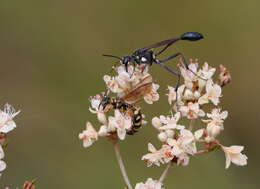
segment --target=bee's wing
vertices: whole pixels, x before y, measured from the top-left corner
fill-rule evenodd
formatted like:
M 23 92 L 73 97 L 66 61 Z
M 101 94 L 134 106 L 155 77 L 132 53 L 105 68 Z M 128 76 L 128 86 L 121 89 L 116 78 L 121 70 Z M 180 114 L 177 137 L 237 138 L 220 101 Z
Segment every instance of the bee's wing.
M 152 85 L 152 77 L 149 75 L 146 77 L 135 86 L 134 86 L 132 90 L 128 92 L 125 96 L 122 97 L 123 100 L 130 104 L 136 103 L 141 98 L 150 91 L 151 91 Z

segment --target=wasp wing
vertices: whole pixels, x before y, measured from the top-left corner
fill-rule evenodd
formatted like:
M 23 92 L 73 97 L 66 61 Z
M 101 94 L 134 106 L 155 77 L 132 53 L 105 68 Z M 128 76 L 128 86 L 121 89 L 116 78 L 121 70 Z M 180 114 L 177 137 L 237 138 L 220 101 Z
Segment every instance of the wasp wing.
M 139 83 L 134 86 L 133 87 L 130 91 L 125 94 L 122 98 L 124 101 L 130 104 L 134 104 L 135 103 L 139 100 L 146 94 L 150 92 L 152 88 L 152 77 L 149 75 L 146 76 L 146 77 L 142 79 Z
M 179 37 L 177 38 L 172 38 L 158 42 L 145 47 L 138 49 L 141 50 L 145 51 L 150 49 L 159 47 L 167 45 L 165 46 L 169 46 L 178 41 L 182 39 Z

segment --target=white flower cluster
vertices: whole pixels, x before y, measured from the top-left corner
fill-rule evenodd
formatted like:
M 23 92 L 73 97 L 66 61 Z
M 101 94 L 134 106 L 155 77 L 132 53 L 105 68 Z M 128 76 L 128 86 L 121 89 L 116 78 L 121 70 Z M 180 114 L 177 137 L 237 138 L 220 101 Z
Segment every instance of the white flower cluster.
M 1 176 L 1 172 L 6 169 L 6 163 L 2 160 L 4 157 L 3 145 L 5 140 L 6 134 L 11 131 L 15 128 L 16 128 L 16 125 L 14 121 L 13 120 L 14 117 L 20 113 L 20 111 L 18 111 L 16 112 L 14 108 L 9 104 L 5 104 L 4 109 L 5 110 L 0 110 L 0 174 Z
M 90 98 L 91 107 L 89 109 L 92 114 L 97 114 L 97 118 L 101 125 L 98 132 L 96 131 L 90 122 L 87 122 L 86 128 L 83 132 L 79 134 L 79 139 L 83 140 L 83 146 L 88 147 L 98 140 L 98 137 L 107 137 L 112 140 L 119 138 L 120 140 L 124 140 L 127 133 L 132 131 L 133 127 L 133 123 L 136 111 L 140 111 L 140 107 L 134 106 L 135 103 L 143 98 L 148 104 L 152 104 L 154 102 L 159 100 L 159 95 L 157 91 L 160 85 L 153 83 L 152 76 L 147 72 L 148 68 L 143 70 L 138 67 L 129 66 L 127 73 L 124 66 L 120 66 L 116 68 L 117 75 L 113 76 L 105 75 L 103 78 L 105 82 L 108 92 L 116 94 L 110 98 L 119 99 L 124 102 L 135 108 L 135 109 L 128 108 L 127 111 L 122 111 L 121 109 L 113 108 L 113 105 L 109 104 L 106 108 L 102 106 L 102 101 L 105 97 L 105 95 L 97 95 Z M 145 115 L 141 114 L 139 119 L 142 119 L 140 123 L 143 125 L 147 122 L 143 120 L 144 116 Z M 108 115 L 110 109 L 114 110 L 114 115 Z
M 158 138 L 163 144 L 158 151 L 152 144 L 148 143 L 148 149 L 150 152 L 142 157 L 142 160 L 146 161 L 149 167 L 153 164 L 158 166 L 162 163 L 176 162 L 179 165 L 188 165 L 191 156 L 212 151 L 217 147 L 221 147 L 225 154 L 226 158 L 226 168 L 229 168 L 231 162 L 237 165 L 243 166 L 247 164 L 247 156 L 241 153 L 243 146 L 238 146 L 224 147 L 217 139 L 218 135 L 224 130 L 224 121 L 228 115 L 228 111 L 222 111 L 219 106 L 222 95 L 222 87 L 228 83 L 231 78 L 225 67 L 221 66 L 220 73 L 217 82 L 212 81 L 216 69 L 211 67 L 206 62 L 199 70 L 197 61 L 190 60 L 189 69 L 180 66 L 181 75 L 184 80 L 184 84 L 179 87 L 177 91 L 174 87 L 169 86 L 168 101 L 176 113 L 174 115 L 154 117 L 152 120 L 152 125 L 159 131 Z M 189 127 L 178 123 L 181 118 L 184 119 L 189 120 L 190 124 Z M 196 122 L 207 124 L 199 129 L 195 126 Z M 207 107 L 212 107 L 211 112 L 207 113 L 203 109 L 207 103 Z M 204 148 L 200 150 L 197 149 L 197 143 L 203 144 Z M 197 129 L 193 132 L 194 127 Z

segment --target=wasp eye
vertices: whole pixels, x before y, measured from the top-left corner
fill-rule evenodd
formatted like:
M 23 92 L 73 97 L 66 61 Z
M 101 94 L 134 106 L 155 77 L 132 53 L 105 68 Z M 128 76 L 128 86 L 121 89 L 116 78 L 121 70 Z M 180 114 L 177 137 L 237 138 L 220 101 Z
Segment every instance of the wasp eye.
M 141 60 L 141 62 L 146 62 L 148 60 L 144 57 L 142 57 Z

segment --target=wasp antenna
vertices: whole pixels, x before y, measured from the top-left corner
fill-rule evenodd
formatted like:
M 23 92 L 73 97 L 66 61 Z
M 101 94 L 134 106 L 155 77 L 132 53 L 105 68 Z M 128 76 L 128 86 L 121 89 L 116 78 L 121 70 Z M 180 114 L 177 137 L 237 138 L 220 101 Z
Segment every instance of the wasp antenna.
M 102 54 L 102 56 L 110 57 L 115 58 L 121 60 L 123 59 L 119 57 L 114 55 Z

